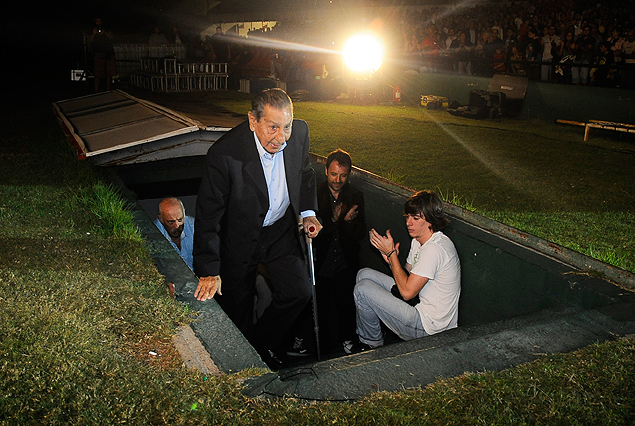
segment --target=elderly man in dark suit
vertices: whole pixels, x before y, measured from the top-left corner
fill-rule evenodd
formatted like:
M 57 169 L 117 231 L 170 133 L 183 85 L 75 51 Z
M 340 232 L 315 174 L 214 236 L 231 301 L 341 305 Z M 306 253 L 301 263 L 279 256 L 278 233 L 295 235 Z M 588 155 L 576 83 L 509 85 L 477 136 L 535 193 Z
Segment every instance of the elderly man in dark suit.
M 311 285 L 301 248 L 298 230 L 298 218 L 301 214 L 305 232 L 313 239 L 322 228 L 314 213 L 317 208 L 315 174 L 309 163 L 309 134 L 306 122 L 293 119 L 293 105 L 287 94 L 279 89 L 269 89 L 259 94 L 253 99 L 248 121 L 234 128 L 215 143 L 208 151 L 206 169 L 197 198 L 194 246 L 194 270 L 200 280 L 194 296 L 202 302 L 218 294 L 217 300 L 226 313 L 252 343 L 271 367 L 275 369 L 283 367 L 286 363 L 282 356 L 287 334 L 311 299 Z M 253 327 L 253 307 L 256 271 L 260 263 L 269 276 L 273 288 L 272 302 Z

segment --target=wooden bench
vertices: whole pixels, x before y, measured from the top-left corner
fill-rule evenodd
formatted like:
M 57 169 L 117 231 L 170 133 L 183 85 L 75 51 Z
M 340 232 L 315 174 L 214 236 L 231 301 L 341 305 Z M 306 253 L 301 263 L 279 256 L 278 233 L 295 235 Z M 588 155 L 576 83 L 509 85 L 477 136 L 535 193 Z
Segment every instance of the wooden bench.
M 584 141 L 587 141 L 589 136 L 590 130 L 592 128 L 596 128 L 605 130 L 609 130 L 627 133 L 635 133 L 635 125 L 630 124 L 613 122 L 598 120 L 591 120 L 587 123 L 580 122 L 568 120 L 557 119 L 556 121 L 560 123 L 581 126 L 585 126 Z

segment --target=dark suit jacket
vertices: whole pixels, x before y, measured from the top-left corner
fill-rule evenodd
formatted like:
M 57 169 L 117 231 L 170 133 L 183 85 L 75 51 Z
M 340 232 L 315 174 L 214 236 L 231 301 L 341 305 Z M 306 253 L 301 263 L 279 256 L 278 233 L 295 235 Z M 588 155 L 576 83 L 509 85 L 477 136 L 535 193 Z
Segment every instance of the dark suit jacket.
M 206 161 L 206 170 L 202 180 L 196 206 L 194 249 L 194 272 L 200 277 L 225 274 L 229 271 L 235 276 L 249 264 L 253 263 L 258 240 L 269 205 L 267 186 L 252 131 L 248 122 L 244 122 L 227 133 L 210 147 Z M 317 210 L 315 174 L 309 163 L 309 133 L 307 123 L 301 120 L 293 120 L 291 137 L 283 151 L 287 184 L 291 206 L 296 216 L 304 210 Z
M 327 183 L 323 182 L 317 190 L 318 198 L 318 214 L 324 227 L 314 240 L 316 255 L 316 272 L 322 267 L 335 233 L 338 232 L 341 247 L 349 267 L 354 270 L 359 269 L 360 240 L 367 236 L 365 221 L 365 210 L 363 193 L 348 182 L 342 189 L 338 197 L 338 202 L 344 203 L 344 209 L 338 222 L 333 223 L 330 191 Z M 353 205 L 358 205 L 358 216 L 349 222 L 344 221 L 344 216 Z

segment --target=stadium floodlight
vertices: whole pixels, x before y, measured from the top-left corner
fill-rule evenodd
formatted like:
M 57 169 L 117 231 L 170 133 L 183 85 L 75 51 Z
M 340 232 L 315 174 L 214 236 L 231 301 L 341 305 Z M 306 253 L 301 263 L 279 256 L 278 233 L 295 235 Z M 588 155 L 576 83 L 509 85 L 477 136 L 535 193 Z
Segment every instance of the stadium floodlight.
M 376 72 L 381 67 L 384 57 L 385 50 L 383 44 L 378 37 L 371 33 L 365 32 L 356 34 L 349 38 L 345 44 L 342 51 L 343 59 L 346 66 L 354 73 L 361 75 L 369 76 Z

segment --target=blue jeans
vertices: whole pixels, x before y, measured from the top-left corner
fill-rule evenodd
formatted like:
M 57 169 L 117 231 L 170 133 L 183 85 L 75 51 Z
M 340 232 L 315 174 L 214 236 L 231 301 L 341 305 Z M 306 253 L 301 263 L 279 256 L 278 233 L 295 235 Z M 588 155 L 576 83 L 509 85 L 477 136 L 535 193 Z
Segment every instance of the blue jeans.
M 428 335 L 424 329 L 418 310 L 414 307 L 392 295 L 390 289 L 395 283 L 394 278 L 370 268 L 362 268 L 357 275 L 354 296 L 357 314 L 357 332 L 360 342 L 373 346 L 381 346 L 384 342 L 381 330 L 381 322 L 402 339 L 407 340 L 423 337 Z

